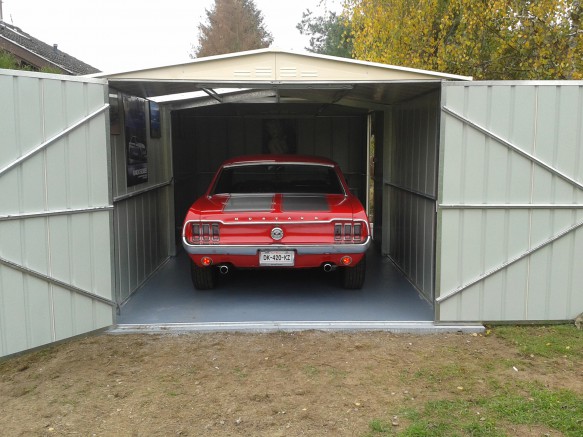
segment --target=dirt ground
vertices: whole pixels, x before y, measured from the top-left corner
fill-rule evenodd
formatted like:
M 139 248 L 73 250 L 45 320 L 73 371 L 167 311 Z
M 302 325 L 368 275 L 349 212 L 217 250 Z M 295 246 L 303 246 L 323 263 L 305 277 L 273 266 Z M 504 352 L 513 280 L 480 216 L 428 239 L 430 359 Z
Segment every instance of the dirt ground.
M 522 356 L 514 346 L 495 336 L 470 334 L 400 335 L 381 332 L 355 333 L 332 333 L 308 331 L 262 334 L 100 335 L 77 340 L 0 362 L 0 435 L 13 436 L 28 435 L 147 436 L 157 435 L 252 436 L 363 436 L 370 432 L 369 424 L 375 419 L 387 420 L 395 430 L 404 429 L 408 422 L 400 415 L 404 407 L 420 407 L 431 399 L 467 399 L 486 395 L 493 385 L 492 380 L 501 385 L 537 380 L 551 389 L 567 388 L 583 394 L 583 367 L 567 360 Z M 505 431 L 510 435 L 560 435 L 543 428 L 511 427 Z

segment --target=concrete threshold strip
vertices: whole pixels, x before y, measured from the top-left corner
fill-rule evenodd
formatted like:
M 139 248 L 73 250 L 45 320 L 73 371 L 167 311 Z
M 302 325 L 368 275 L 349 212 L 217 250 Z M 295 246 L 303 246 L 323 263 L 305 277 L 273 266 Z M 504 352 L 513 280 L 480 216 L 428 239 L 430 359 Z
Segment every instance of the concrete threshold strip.
M 439 324 L 429 321 L 280 321 L 270 321 L 268 322 L 224 322 L 202 323 L 171 323 L 149 324 L 118 324 L 109 329 L 106 333 L 113 334 L 134 334 L 138 333 L 151 334 L 158 334 L 171 333 L 175 334 L 195 332 L 199 333 L 224 332 L 265 333 L 283 331 L 287 332 L 313 330 L 322 331 L 343 331 L 347 332 L 368 331 L 384 331 L 394 333 L 427 334 L 448 333 L 485 333 L 485 327 L 479 324 Z

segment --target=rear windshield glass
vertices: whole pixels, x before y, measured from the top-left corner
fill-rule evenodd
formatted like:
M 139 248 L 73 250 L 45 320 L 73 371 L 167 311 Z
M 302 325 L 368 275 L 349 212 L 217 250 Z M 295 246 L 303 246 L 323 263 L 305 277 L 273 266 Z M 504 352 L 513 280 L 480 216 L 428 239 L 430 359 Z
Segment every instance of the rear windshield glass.
M 223 169 L 213 190 L 213 194 L 220 194 L 224 193 L 233 194 L 266 193 L 298 193 L 321 194 L 344 194 L 342 186 L 334 169 L 326 166 L 289 164 L 256 164 L 250 165 L 228 167 Z

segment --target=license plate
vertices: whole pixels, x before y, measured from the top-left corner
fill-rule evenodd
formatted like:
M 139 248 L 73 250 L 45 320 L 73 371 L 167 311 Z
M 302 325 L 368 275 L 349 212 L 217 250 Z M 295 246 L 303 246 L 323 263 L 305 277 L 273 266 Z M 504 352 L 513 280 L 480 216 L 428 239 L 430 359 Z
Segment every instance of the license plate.
M 259 251 L 259 262 L 260 266 L 293 266 L 294 262 L 295 252 L 293 251 Z

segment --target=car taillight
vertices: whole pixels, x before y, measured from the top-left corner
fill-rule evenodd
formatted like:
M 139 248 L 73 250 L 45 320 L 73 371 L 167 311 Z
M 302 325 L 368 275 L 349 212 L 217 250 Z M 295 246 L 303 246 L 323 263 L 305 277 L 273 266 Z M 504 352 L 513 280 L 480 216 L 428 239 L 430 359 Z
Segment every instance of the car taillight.
M 191 222 L 186 225 L 185 232 L 185 238 L 188 243 L 193 244 L 207 243 L 212 241 L 217 243 L 220 239 L 220 229 L 218 223 L 195 223 Z
M 341 223 L 334 223 L 334 241 L 342 241 L 348 243 L 359 242 L 363 240 L 363 224 L 360 222 L 352 222 Z
M 342 238 L 342 224 L 335 224 L 334 229 L 334 239 L 337 240 L 341 240 Z
M 353 237 L 354 241 L 360 241 L 362 238 L 362 224 L 360 223 L 355 223 L 353 227 Z

